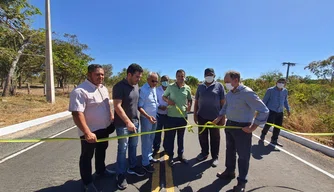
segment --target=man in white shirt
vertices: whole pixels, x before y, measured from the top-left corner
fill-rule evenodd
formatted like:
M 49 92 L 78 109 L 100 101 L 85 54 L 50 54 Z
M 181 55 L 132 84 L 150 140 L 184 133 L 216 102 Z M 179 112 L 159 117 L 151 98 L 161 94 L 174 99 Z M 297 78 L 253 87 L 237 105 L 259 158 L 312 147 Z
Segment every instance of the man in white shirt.
M 108 141 L 96 143 L 97 139 L 106 138 L 109 136 L 108 132 L 106 128 L 110 125 L 113 120 L 113 114 L 110 110 L 109 99 L 109 94 L 107 88 L 102 84 L 104 79 L 104 71 L 101 65 L 92 64 L 88 66 L 87 80 L 86 80 L 72 91 L 70 95 L 69 111 L 72 112 L 73 119 L 77 127 L 79 128 L 78 133 L 81 139 L 81 152 L 79 165 L 81 178 L 83 182 L 85 191 L 98 191 L 93 183 L 91 161 L 95 153 L 95 167 L 97 176 L 111 176 L 114 172 L 107 170 L 105 164 L 105 160 L 106 150 L 108 146 Z
M 157 87 L 157 91 L 156 89 L 157 94 L 157 98 L 159 106 L 158 108 L 157 117 L 157 129 L 155 130 L 160 130 L 164 128 L 166 124 L 167 118 L 167 108 L 168 104 L 164 101 L 162 97 L 169 84 L 169 77 L 166 75 L 165 75 L 161 77 L 161 86 Z M 159 150 L 160 149 L 161 141 L 161 132 L 157 132 L 155 135 L 154 141 L 153 144 L 153 156 L 155 156 Z

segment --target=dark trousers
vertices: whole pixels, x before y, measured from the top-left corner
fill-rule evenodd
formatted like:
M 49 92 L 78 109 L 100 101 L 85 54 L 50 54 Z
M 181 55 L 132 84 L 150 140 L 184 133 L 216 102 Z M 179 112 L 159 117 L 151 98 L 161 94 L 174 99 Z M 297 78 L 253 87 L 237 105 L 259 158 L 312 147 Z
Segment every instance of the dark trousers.
M 174 156 L 174 142 L 176 134 L 177 134 L 178 154 L 178 156 L 182 156 L 184 151 L 184 138 L 185 128 L 180 128 L 180 129 L 168 131 L 165 132 L 164 140 L 164 144 L 163 144 L 168 156 L 171 158 Z M 188 124 L 187 123 L 184 118 L 172 117 L 167 117 L 166 129 L 167 128 L 172 128 L 181 126 L 185 126 Z
M 157 114 L 157 129 L 155 130 L 161 130 L 166 127 L 168 126 L 166 126 L 167 118 L 167 114 Z M 154 151 L 158 151 L 160 149 L 161 141 L 161 132 L 158 132 L 155 134 L 155 138 L 153 142 L 153 147 Z
M 252 139 L 252 135 L 253 134 L 244 132 L 242 129 L 225 129 L 226 139 L 226 160 L 225 164 L 227 172 L 234 172 L 236 168 L 236 152 L 238 155 L 238 167 L 239 171 L 238 182 L 243 183 L 247 183 L 247 176 L 249 168 L 249 164 L 251 153 Z M 249 125 L 252 123 L 240 123 L 228 120 L 226 124 L 226 126 L 233 126 L 244 127 Z
M 270 123 L 277 125 L 282 126 L 283 120 L 283 112 L 278 113 L 270 110 L 269 116 L 268 117 L 267 122 Z M 274 141 L 277 141 L 280 131 L 280 129 L 274 127 L 273 132 L 272 138 L 270 138 Z M 267 124 L 266 123 L 262 131 L 263 136 L 264 135 L 266 135 L 271 126 Z
M 209 138 L 208 140 L 209 133 L 210 131 L 210 143 L 211 153 L 212 159 L 218 159 L 219 150 L 220 142 L 220 129 L 216 128 L 207 128 L 200 134 L 199 135 L 199 140 L 202 154 L 206 156 L 207 155 L 209 154 Z M 212 120 L 205 119 L 198 115 L 198 123 L 199 125 L 203 125 L 209 121 L 214 121 Z M 199 127 L 199 132 L 201 132 L 203 128 L 204 127 Z
M 94 143 L 89 143 L 85 140 L 81 140 L 81 152 L 79 164 L 81 178 L 85 186 L 93 181 L 92 176 L 92 166 L 91 161 L 95 151 L 95 167 L 96 173 L 100 174 L 104 173 L 105 169 L 105 162 L 106 150 L 108 146 L 108 141 L 104 142 Z M 92 133 L 95 133 L 97 138 L 99 139 L 108 137 L 109 135 L 106 129 L 101 129 Z M 80 138 L 84 139 L 84 136 L 80 137 Z

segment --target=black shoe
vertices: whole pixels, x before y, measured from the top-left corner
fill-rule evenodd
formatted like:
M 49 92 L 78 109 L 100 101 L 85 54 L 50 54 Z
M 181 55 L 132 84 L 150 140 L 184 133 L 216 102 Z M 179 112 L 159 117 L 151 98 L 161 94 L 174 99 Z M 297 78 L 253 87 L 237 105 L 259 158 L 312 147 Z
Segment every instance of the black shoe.
M 245 184 L 239 184 L 238 182 L 238 185 L 234 186 L 233 191 L 234 192 L 245 192 Z
M 173 158 L 170 158 L 168 161 L 169 166 L 172 167 L 174 166 L 174 162 Z
M 265 135 L 263 134 L 261 134 L 260 139 L 262 141 L 266 140 L 265 139 Z
M 97 188 L 96 187 L 93 183 L 91 183 L 89 184 L 84 186 L 84 192 L 98 192 Z
M 271 143 L 274 145 L 276 145 L 282 147 L 284 146 L 276 141 L 278 140 L 273 140 L 272 138 Z
M 151 159 L 150 158 L 150 163 L 159 163 L 161 161 L 158 159 L 153 159 L 155 158 Z
M 128 168 L 127 172 L 130 174 L 140 176 L 144 176 L 146 172 L 145 171 L 141 166 L 139 166 L 141 167 L 137 166 L 133 168 Z
M 219 172 L 219 174 L 218 172 L 216 176 L 221 179 L 226 180 L 231 180 L 235 178 L 235 172 L 227 172 L 226 169 L 223 173 Z
M 126 178 L 124 174 L 119 174 L 119 176 L 118 174 L 116 178 L 117 182 L 117 185 L 118 189 L 123 190 L 127 188 L 128 184 Z
M 105 169 L 105 170 L 102 174 L 98 173 L 94 174 L 98 177 L 112 177 L 117 173 L 115 171 L 107 169 Z
M 208 155 L 203 155 L 205 154 L 201 153 L 195 158 L 199 161 L 202 161 L 207 159 L 208 157 Z
M 188 160 L 182 155 L 183 156 L 178 156 L 177 159 L 177 161 L 179 161 L 185 164 L 188 164 Z
M 150 164 L 146 166 L 143 166 L 143 168 L 146 172 L 151 173 L 153 173 L 155 170 L 152 164 Z

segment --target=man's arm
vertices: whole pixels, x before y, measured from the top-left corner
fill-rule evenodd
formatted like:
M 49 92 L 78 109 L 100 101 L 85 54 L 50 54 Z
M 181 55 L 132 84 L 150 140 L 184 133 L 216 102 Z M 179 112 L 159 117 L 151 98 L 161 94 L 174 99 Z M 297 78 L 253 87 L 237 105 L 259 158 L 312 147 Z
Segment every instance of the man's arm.
M 290 114 L 290 108 L 288 100 L 288 90 L 285 98 L 284 105 L 288 113 L 289 116 Z
M 257 116 L 256 116 L 252 125 L 247 128 L 243 128 L 244 131 L 248 133 L 250 133 L 254 131 L 259 125 L 267 123 L 266 122 L 269 114 L 269 110 L 261 99 L 253 92 L 249 92 L 245 94 L 245 100 L 250 107 L 254 110 L 258 112 Z
M 110 115 L 112 116 L 110 116 L 112 123 L 114 120 L 114 112 L 111 108 L 110 106 Z
M 270 95 L 270 89 L 267 89 L 267 90 L 263 99 L 263 103 L 267 106 L 268 106 L 268 104 L 270 97 L 271 93 Z
M 147 114 L 143 107 L 144 107 L 144 102 L 146 97 L 148 97 L 148 96 L 143 89 L 144 88 L 141 88 L 139 94 L 140 92 L 139 97 L 138 108 L 139 112 L 149 120 L 152 124 L 156 122 L 154 122 L 155 120 L 155 118 Z
M 163 100 L 169 105 L 175 105 L 174 101 L 173 101 L 168 98 L 170 95 L 170 86 L 168 86 L 163 95 Z
M 74 122 L 76 125 L 85 135 L 91 133 L 91 132 L 86 122 L 85 117 L 83 113 L 84 112 L 74 111 L 73 110 L 72 115 Z
M 86 102 L 85 97 L 83 93 L 80 89 L 75 89 L 75 90 L 71 92 L 70 97 L 69 111 L 71 111 L 73 120 L 76 125 L 84 134 L 84 136 L 87 142 L 92 143 L 96 142 L 97 139 L 95 134 L 91 132 L 86 122 L 85 117 L 83 113 L 86 107 Z
M 128 117 L 125 112 L 123 108 L 122 108 L 123 90 L 121 86 L 115 85 L 113 88 L 113 94 L 114 110 L 121 119 L 126 125 L 129 131 L 136 131 L 136 127 L 134 125 Z
M 222 108 L 219 113 L 218 117 L 213 121 L 214 124 L 218 124 L 223 125 L 225 124 L 226 115 L 227 103 L 225 102 Z
M 187 103 L 187 112 L 190 112 L 192 106 L 192 102 L 193 102 L 191 93 L 191 89 L 189 86 L 187 97 L 188 102 Z
M 225 90 L 223 85 L 221 84 L 220 83 L 221 87 L 220 100 L 221 107 L 223 107 L 225 103 Z

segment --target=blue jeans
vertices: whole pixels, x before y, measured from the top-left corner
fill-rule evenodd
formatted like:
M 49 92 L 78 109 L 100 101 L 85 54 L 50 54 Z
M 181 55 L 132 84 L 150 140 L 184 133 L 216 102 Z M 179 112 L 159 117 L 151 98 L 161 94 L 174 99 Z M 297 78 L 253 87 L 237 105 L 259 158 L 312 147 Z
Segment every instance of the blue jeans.
M 156 134 L 148 134 L 144 135 L 141 135 L 142 147 L 142 165 L 145 166 L 149 165 L 150 164 L 149 160 L 152 159 L 152 148 L 155 135 Z M 156 130 L 157 124 L 151 124 L 151 123 L 148 119 L 144 117 L 140 117 L 141 127 L 141 132 L 145 132 L 154 131 Z
M 126 138 L 118 139 L 117 159 L 117 174 L 124 174 L 126 171 L 126 151 L 128 147 L 128 156 L 129 164 L 130 168 L 134 168 L 137 164 L 136 150 L 138 143 L 138 137 L 129 137 L 131 138 Z M 126 128 L 128 127 L 116 127 L 116 132 L 117 136 L 128 135 L 133 133 Z M 139 123 L 133 125 L 137 126 L 136 127 L 138 132 Z
M 166 127 L 168 126 L 166 126 L 167 120 L 167 114 L 157 114 L 157 129 L 155 130 L 161 130 Z M 157 132 L 155 135 L 154 141 L 153 144 L 153 148 L 155 151 L 159 151 L 161 143 L 161 132 Z

